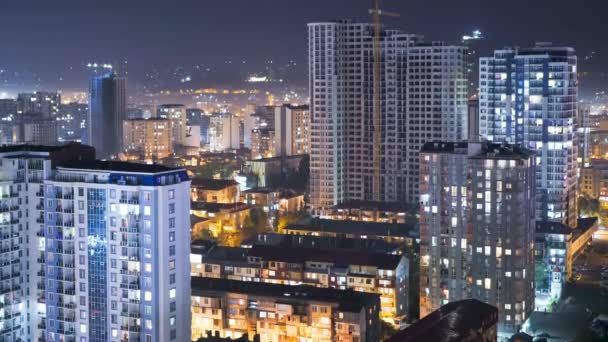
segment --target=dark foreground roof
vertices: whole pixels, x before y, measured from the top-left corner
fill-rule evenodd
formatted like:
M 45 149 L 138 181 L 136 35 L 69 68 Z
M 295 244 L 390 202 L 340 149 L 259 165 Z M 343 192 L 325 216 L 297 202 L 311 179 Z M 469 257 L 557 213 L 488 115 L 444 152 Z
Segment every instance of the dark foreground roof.
M 227 187 L 239 185 L 235 180 L 227 179 L 216 179 L 198 178 L 194 178 L 190 181 L 192 181 L 191 186 L 208 190 L 219 190 L 223 189 Z
M 448 336 L 452 337 L 449 341 L 475 341 L 480 338 L 474 334 L 481 329 L 482 332 L 496 324 L 498 319 L 498 311 L 495 307 L 473 299 L 468 300 L 458 301 L 446 304 L 411 326 L 399 332 L 387 340 L 387 342 L 415 342 L 448 341 Z
M 285 229 L 330 232 L 340 234 L 365 235 L 372 236 L 414 237 L 418 235 L 417 229 L 418 225 L 417 219 L 411 218 L 404 224 L 398 223 L 386 223 L 344 220 L 314 219 L 309 222 L 301 222 L 289 225 Z
M 335 303 L 339 305 L 339 310 L 351 312 L 358 312 L 367 305 L 379 305 L 379 295 L 370 293 L 358 292 L 350 290 L 339 290 L 331 288 L 322 288 L 310 286 L 297 286 L 255 282 L 247 282 L 234 280 L 210 278 L 198 277 L 191 277 L 191 292 L 193 296 L 206 296 L 213 292 L 222 294 L 227 293 L 236 293 L 278 298 L 282 302 L 298 301 Z
M 157 164 L 145 164 L 116 161 L 104 161 L 96 160 L 94 161 L 75 161 L 66 163 L 61 166 L 63 168 L 84 170 L 107 171 L 123 172 L 146 173 L 161 173 L 179 170 L 178 168 L 172 168 Z

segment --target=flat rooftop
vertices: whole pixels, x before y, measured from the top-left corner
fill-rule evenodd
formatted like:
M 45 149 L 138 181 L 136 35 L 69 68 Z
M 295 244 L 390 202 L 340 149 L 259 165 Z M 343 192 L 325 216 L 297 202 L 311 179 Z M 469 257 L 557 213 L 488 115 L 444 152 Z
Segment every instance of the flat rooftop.
M 375 266 L 381 269 L 394 270 L 399 264 L 403 256 L 381 253 L 369 252 L 358 250 L 348 250 L 326 249 L 311 247 L 281 246 L 259 245 L 253 245 L 248 252 L 248 256 L 258 257 L 265 261 L 278 261 L 291 263 L 318 262 L 330 262 L 338 266 L 358 265 Z
M 273 297 L 284 303 L 305 301 L 310 303 L 317 302 L 334 303 L 339 305 L 338 310 L 350 312 L 359 312 L 368 305 L 379 305 L 379 295 L 370 293 L 361 292 L 357 292 L 350 290 L 339 290 L 331 288 L 324 288 L 308 286 L 296 286 L 254 282 L 247 282 L 234 280 L 198 277 L 191 277 L 191 292 L 193 296 L 207 296 L 213 293 L 223 294 L 228 293 L 234 293 L 267 297 Z
M 375 236 L 414 237 L 418 237 L 418 220 L 409 217 L 406 223 L 386 223 L 359 221 L 320 219 L 316 218 L 311 220 L 288 225 L 285 229 L 292 230 L 297 230 L 315 232 L 319 231 L 324 232 L 329 232 L 339 234 Z
M 74 161 L 65 163 L 60 166 L 61 169 L 71 169 L 82 170 L 103 171 L 128 172 L 139 173 L 145 173 L 149 174 L 162 173 L 181 170 L 184 170 L 180 168 L 172 168 L 157 164 L 145 164 L 116 161 L 104 161 L 97 160 L 93 161 Z
M 458 150 L 458 151 L 462 151 L 466 155 L 468 147 L 468 142 L 445 142 L 435 141 L 433 142 L 429 142 L 425 143 L 421 149 L 421 153 L 453 153 Z
M 24 152 L 44 152 L 48 153 L 51 152 L 58 151 L 71 144 L 54 146 L 36 145 L 22 144 L 20 145 L 4 145 L 0 146 L 0 153 Z
M 194 187 L 203 189 L 208 190 L 220 190 L 229 187 L 234 186 L 238 186 L 239 183 L 234 180 L 230 179 L 220 179 L 198 178 L 191 178 L 191 186 Z

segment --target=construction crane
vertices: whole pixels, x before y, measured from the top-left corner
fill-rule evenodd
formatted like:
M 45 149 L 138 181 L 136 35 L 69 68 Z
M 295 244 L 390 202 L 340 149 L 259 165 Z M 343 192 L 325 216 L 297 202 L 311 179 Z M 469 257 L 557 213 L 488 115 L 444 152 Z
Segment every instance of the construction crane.
M 374 57 L 373 82 L 373 93 L 374 97 L 373 101 L 374 121 L 374 165 L 373 188 L 373 201 L 380 201 L 380 175 L 381 159 L 380 157 L 381 151 L 381 74 L 382 70 L 381 65 L 381 30 L 382 30 L 380 16 L 400 17 L 398 13 L 382 11 L 379 5 L 379 0 L 374 0 L 374 9 L 370 9 L 369 12 L 373 17 L 374 27 L 374 49 L 373 53 Z

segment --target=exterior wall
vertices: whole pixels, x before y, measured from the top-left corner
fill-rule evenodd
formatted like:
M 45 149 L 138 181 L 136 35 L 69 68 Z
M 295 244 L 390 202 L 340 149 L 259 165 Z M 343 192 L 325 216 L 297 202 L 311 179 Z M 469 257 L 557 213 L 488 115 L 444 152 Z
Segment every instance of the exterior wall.
M 235 203 L 238 201 L 239 193 L 239 188 L 238 184 L 233 186 L 229 186 L 222 189 L 218 190 L 205 189 L 193 186 L 191 189 L 191 200 L 212 203 Z
M 536 215 L 537 219 L 561 222 L 576 228 L 577 153 L 578 149 L 575 140 L 575 122 L 577 117 L 578 95 L 577 59 L 572 48 L 558 48 L 538 46 L 530 49 L 513 50 L 509 49 L 495 51 L 493 57 L 480 59 L 480 135 L 490 141 L 522 144 L 538 154 Z
M 341 22 L 313 23 L 308 25 L 310 109 L 311 125 L 311 168 L 311 206 L 317 210 L 331 207 L 346 200 L 365 200 L 418 202 L 418 152 L 424 143 L 433 139 L 461 140 L 466 138 L 467 124 L 465 48 L 457 46 L 444 46 L 438 43 L 418 44 L 420 37 L 391 30 L 385 30 L 381 43 L 382 54 L 380 84 L 385 98 L 380 105 L 381 127 L 380 142 L 374 142 L 374 94 L 373 85 L 374 63 L 373 24 Z M 375 183 L 374 143 L 381 144 L 380 167 L 380 179 Z M 420 100 L 421 96 L 443 100 L 435 102 Z M 375 184 L 379 184 L 379 189 L 374 189 Z
M 171 129 L 171 135 L 173 146 L 182 145 L 186 145 L 187 135 L 187 117 L 186 106 L 179 104 L 167 104 L 161 105 L 157 108 L 157 117 L 162 119 L 166 119 L 170 121 Z
M 534 239 L 535 225 L 533 212 L 535 171 L 534 157 L 518 159 L 500 159 L 500 157 L 479 157 L 471 159 L 471 183 L 472 267 L 472 297 L 497 307 L 499 311 L 499 333 L 511 335 L 516 332 L 534 309 Z
M 190 292 L 189 245 L 190 241 L 189 204 L 189 181 L 173 183 L 169 178 L 158 182 L 168 181 L 167 185 L 151 186 L 122 184 L 107 182 L 109 173 L 101 171 L 68 171 L 61 170 L 53 181 L 46 181 L 45 197 L 47 270 L 46 313 L 47 341 L 61 341 L 73 339 L 80 341 L 121 341 L 125 339 L 148 341 L 186 341 L 190 335 L 190 297 L 182 295 Z M 125 173 L 116 177 L 154 177 Z
M 450 153 L 446 152 L 424 152 L 420 154 L 421 163 L 420 176 L 420 198 L 422 207 L 420 221 L 420 313 L 421 319 L 449 302 L 467 299 L 471 296 L 469 279 L 471 275 L 471 265 L 470 244 L 472 240 L 472 228 L 469 223 L 470 217 L 468 206 L 470 199 L 468 193 L 469 183 L 468 156 L 466 144 L 465 147 Z
M 150 119 L 146 120 L 125 120 L 123 131 L 124 133 L 123 144 L 125 152 L 131 152 L 140 153 L 142 158 L 146 160 L 155 159 L 161 159 L 170 156 L 173 151 L 173 143 L 171 121 L 165 120 L 155 120 Z
M 237 293 L 211 291 L 207 294 L 192 295 L 192 314 L 193 318 L 192 339 L 197 339 L 206 335 L 206 331 L 218 332 L 221 337 L 229 337 L 234 339 L 244 335 L 256 333 L 260 335 L 260 341 L 264 342 L 286 340 L 310 340 L 330 342 L 334 341 L 371 342 L 377 340 L 378 321 L 366 315 L 367 310 L 377 314 L 374 309 L 365 307 L 355 312 L 344 310 L 336 303 L 317 300 L 287 299 L 283 297 L 249 295 Z M 247 305 L 252 302 L 258 303 L 257 308 L 252 308 Z
M 122 151 L 123 126 L 123 122 L 126 118 L 126 79 L 118 77 L 113 74 L 109 74 L 93 78 L 90 83 L 88 127 L 87 128 L 86 143 L 94 147 L 99 157 L 106 158 L 112 155 L 115 155 Z

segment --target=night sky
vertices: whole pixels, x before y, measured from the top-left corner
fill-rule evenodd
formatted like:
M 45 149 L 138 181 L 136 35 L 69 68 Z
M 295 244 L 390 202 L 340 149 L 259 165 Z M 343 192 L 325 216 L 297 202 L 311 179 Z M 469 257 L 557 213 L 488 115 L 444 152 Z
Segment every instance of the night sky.
M 50 1 L 34 0 L 30 1 L 3 1 L 0 13 L 0 68 L 12 81 L 0 86 L 0 91 L 32 86 L 65 89 L 86 89 L 86 79 L 82 66 L 87 60 L 106 62 L 128 59 L 130 76 L 139 80 L 152 68 L 169 68 L 199 64 L 218 66 L 230 61 L 242 61 L 239 67 L 252 71 L 270 60 L 281 63 L 293 60 L 302 65 L 289 81 L 302 82 L 306 79 L 306 23 L 342 18 L 369 21 L 368 9 L 372 0 L 202 0 L 192 1 L 164 0 L 78 1 L 66 0 Z M 484 45 L 490 48 L 514 45 L 525 46 L 537 41 L 548 41 L 575 47 L 578 51 L 580 70 L 590 72 L 582 86 L 588 89 L 599 89 L 599 83 L 608 81 L 608 28 L 604 20 L 608 4 L 599 0 L 515 0 L 503 1 L 481 0 L 383 0 L 383 9 L 401 13 L 401 17 L 384 19 L 386 26 L 424 35 L 430 40 L 443 40 L 457 44 L 462 35 L 476 28 L 481 29 L 486 37 Z M 583 60 L 593 52 L 595 57 L 588 61 Z

